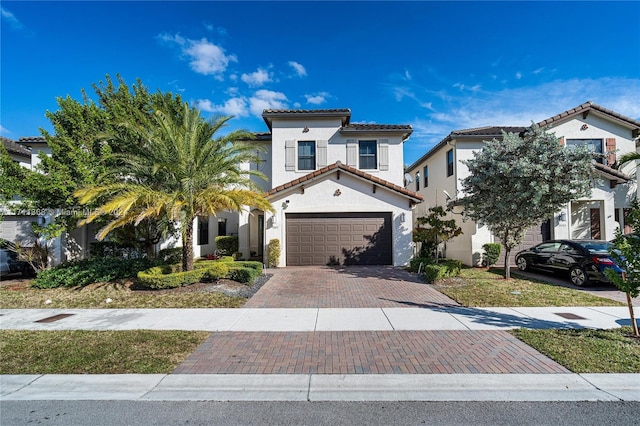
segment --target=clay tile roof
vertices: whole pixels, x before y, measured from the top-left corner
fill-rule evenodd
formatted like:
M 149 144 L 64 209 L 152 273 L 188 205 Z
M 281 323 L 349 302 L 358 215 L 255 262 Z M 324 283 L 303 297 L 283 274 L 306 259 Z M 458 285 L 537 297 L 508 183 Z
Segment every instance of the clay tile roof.
M 8 152 L 21 157 L 27 158 L 31 158 L 31 152 L 25 147 L 8 138 L 0 136 L 0 140 L 1 138 L 5 148 Z
M 611 167 L 598 162 L 594 162 L 593 164 L 596 170 L 600 172 L 607 178 L 611 180 L 615 180 L 618 183 L 625 183 L 631 180 L 633 178 Z
M 262 115 L 264 120 L 270 130 L 271 130 L 272 120 L 274 118 L 285 118 L 289 119 L 294 118 L 298 119 L 303 118 L 333 118 L 337 117 L 341 119 L 343 126 L 348 125 L 350 121 L 351 113 L 350 109 L 346 108 L 339 108 L 337 109 L 318 109 L 314 110 L 302 109 L 264 109 Z
M 41 143 L 46 144 L 46 139 L 42 136 L 36 136 L 34 137 L 20 137 L 18 142 L 22 144 L 28 144 L 37 143 L 37 144 Z
M 374 124 L 354 123 L 352 124 L 344 125 L 340 130 L 341 133 L 345 133 L 372 132 L 391 132 L 396 133 L 398 132 L 403 133 L 403 141 L 407 139 L 412 134 L 413 130 L 411 125 L 383 124 Z
M 609 116 L 627 124 L 627 125 L 640 130 L 640 121 L 638 121 L 601 106 L 590 101 L 588 101 L 578 106 L 546 119 L 538 123 L 541 127 L 544 126 L 549 125 L 581 113 L 587 113 L 591 110 L 594 110 Z
M 456 130 L 452 131 L 450 135 L 484 136 L 501 136 L 503 131 L 510 133 L 519 133 L 523 132 L 527 128 L 519 126 L 485 126 L 485 127 Z
M 340 170 L 348 173 L 386 188 L 399 193 L 418 202 L 423 200 L 423 197 L 419 194 L 372 175 L 350 166 L 345 165 L 339 161 L 329 165 L 289 182 L 274 188 L 267 192 L 267 196 L 272 196 L 282 191 L 313 180 L 317 177 Z

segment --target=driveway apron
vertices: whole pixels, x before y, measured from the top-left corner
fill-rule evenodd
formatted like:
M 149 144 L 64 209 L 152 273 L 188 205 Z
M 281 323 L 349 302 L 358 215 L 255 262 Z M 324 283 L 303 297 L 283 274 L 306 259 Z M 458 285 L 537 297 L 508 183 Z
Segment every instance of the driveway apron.
M 468 374 L 533 374 L 570 373 L 566 369 L 504 331 L 440 330 L 382 330 L 376 331 L 244 332 L 215 332 L 180 365 L 174 370 L 176 374 Z M 345 267 L 290 267 L 266 271 L 272 277 L 246 304 L 244 308 L 345 308 L 350 309 L 373 308 L 401 308 L 443 309 L 460 305 L 423 282 L 418 276 L 399 268 L 384 266 L 349 266 Z

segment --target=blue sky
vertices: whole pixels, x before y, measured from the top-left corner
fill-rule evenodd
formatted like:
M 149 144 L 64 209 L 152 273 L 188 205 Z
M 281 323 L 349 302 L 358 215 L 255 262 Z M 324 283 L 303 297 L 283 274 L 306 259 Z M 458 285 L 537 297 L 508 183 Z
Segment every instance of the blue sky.
M 640 32 L 636 26 L 640 13 L 640 2 L 330 2 L 168 2 L 109 2 L 1 1 L 0 134 L 13 139 L 39 134 L 39 128 L 52 129 L 44 112 L 57 110 L 56 98 L 67 95 L 80 100 L 83 87 L 91 94 L 91 85 L 119 73 L 130 86 L 139 77 L 150 90 L 177 93 L 203 111 L 204 116 L 233 115 L 229 129 L 267 130 L 260 114 L 264 108 L 351 108 L 353 122 L 412 125 L 415 131 L 405 146 L 405 161 L 408 165 L 453 130 L 488 125 L 525 125 L 557 114 L 589 100 L 635 119 L 640 119 Z

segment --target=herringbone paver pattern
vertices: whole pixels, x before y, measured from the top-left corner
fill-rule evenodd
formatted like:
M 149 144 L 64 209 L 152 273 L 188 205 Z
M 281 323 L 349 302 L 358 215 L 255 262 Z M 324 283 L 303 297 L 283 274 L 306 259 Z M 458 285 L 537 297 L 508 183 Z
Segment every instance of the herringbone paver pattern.
M 435 374 L 450 373 L 454 374 L 485 373 L 570 373 L 566 369 L 503 331 L 342 331 L 337 332 L 224 332 L 215 333 L 179 366 L 173 373 L 186 374 Z
M 274 275 L 245 305 L 246 308 L 370 308 L 457 305 L 457 303 L 422 281 L 416 274 L 412 274 L 402 269 L 388 266 L 355 266 L 333 267 L 320 266 L 316 267 L 290 267 L 279 269 L 272 269 L 267 272 Z

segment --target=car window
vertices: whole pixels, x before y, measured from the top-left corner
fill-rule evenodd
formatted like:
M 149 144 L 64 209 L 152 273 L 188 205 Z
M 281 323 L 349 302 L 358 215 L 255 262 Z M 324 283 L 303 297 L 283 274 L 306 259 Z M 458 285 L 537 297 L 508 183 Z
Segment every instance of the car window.
M 544 243 L 537 246 L 537 251 L 540 252 L 557 252 L 560 246 L 560 242 L 551 242 L 547 243 Z
M 604 241 L 600 242 L 596 241 L 595 242 L 591 242 L 581 243 L 580 245 L 590 252 L 592 253 L 607 254 L 611 246 L 611 243 Z
M 561 253 L 570 254 L 577 254 L 581 253 L 575 248 L 567 244 L 562 244 L 560 247 L 560 251 Z

